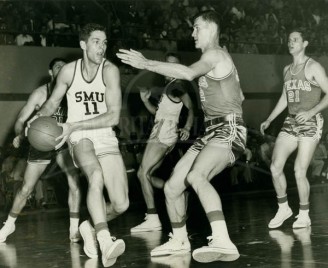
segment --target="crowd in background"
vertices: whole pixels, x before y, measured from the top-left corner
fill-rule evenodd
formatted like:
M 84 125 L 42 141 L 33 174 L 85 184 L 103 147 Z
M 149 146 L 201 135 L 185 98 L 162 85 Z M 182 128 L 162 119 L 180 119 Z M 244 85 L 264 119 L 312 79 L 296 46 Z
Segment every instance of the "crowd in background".
M 328 15 L 325 11 L 328 7 L 328 0 L 185 0 L 168 0 L 100 1 L 24 1 L 20 1 L 0 1 L 0 44 L 78 47 L 78 41 L 77 34 L 81 26 L 90 21 L 104 24 L 108 28 L 111 44 L 120 47 L 132 47 L 140 49 L 151 49 L 168 51 L 187 50 L 194 50 L 194 45 L 191 37 L 193 16 L 200 11 L 208 9 L 216 10 L 221 16 L 221 44 L 225 46 L 233 53 L 287 54 L 286 41 L 289 30 L 300 25 L 306 29 L 310 38 L 310 46 L 307 53 L 323 55 L 327 53 L 328 35 Z

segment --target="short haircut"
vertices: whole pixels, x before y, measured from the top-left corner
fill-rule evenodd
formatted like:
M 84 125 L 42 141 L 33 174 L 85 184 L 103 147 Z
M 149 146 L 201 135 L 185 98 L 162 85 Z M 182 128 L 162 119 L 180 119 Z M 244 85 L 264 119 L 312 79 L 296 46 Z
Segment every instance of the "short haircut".
M 165 54 L 165 59 L 166 61 L 168 57 L 173 57 L 178 59 L 179 61 L 180 62 L 181 62 L 181 58 L 180 55 L 176 54 L 178 53 L 171 52 L 169 52 Z
M 52 70 L 53 66 L 58 62 L 62 62 L 67 63 L 67 60 L 66 59 L 57 57 L 57 58 L 52 59 L 49 64 L 49 70 Z
M 194 20 L 194 22 L 197 18 L 201 17 L 204 21 L 208 22 L 212 22 L 216 24 L 218 28 L 218 34 L 220 31 L 220 16 L 216 11 L 212 10 L 205 10 L 195 15 Z
M 106 28 L 104 26 L 94 23 L 88 23 L 80 30 L 79 35 L 79 41 L 87 41 L 90 36 L 92 32 L 97 31 L 102 31 L 106 33 Z
M 305 41 L 309 41 L 309 37 L 307 32 L 306 29 L 299 27 L 301 28 L 293 28 L 289 31 L 289 35 L 294 32 L 298 32 L 301 36 L 304 42 Z

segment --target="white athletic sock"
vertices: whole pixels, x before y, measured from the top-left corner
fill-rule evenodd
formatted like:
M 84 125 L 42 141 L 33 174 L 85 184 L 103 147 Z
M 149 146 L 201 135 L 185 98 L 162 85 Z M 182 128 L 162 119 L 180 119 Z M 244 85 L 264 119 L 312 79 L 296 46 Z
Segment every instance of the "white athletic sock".
M 182 226 L 184 227 L 176 228 L 172 228 L 173 232 L 173 235 L 179 239 L 183 241 L 188 240 L 188 235 L 186 227 L 186 225 Z
M 212 231 L 212 236 L 219 236 L 224 238 L 228 238 L 230 239 L 228 232 L 227 225 L 225 220 L 219 220 L 211 222 L 210 223 Z
M 278 203 L 279 208 L 286 208 L 286 210 L 289 206 L 288 201 L 282 203 Z
M 6 223 L 11 224 L 15 224 L 15 222 L 17 218 L 18 217 L 13 217 L 9 215 L 8 216 Z
M 75 228 L 73 229 L 78 229 L 79 223 L 79 218 L 70 218 L 70 227 Z

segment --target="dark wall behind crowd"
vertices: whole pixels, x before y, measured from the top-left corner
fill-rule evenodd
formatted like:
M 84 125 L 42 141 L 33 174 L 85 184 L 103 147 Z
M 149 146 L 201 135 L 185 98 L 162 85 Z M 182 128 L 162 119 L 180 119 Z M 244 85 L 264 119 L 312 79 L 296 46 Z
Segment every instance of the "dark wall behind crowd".
M 79 58 L 82 53 L 81 49 L 73 48 L 43 47 L 32 47 L 0 46 L 0 53 L 0 134 L 0 144 L 2 146 L 12 131 L 16 116 L 24 104 L 32 90 L 48 80 L 48 64 L 53 57 L 64 57 L 70 61 Z M 283 67 L 291 61 L 291 56 L 277 55 L 261 55 L 233 54 L 232 56 L 239 73 L 241 83 L 246 99 L 244 103 L 244 119 L 249 127 L 258 129 L 260 124 L 269 114 L 280 96 L 282 88 L 282 75 Z M 128 137 L 131 132 L 138 132 L 142 131 L 138 124 L 149 116 L 142 105 L 138 93 L 138 87 L 146 86 L 151 88 L 154 93 L 159 92 L 163 84 L 160 76 L 147 72 L 140 72 L 120 65 L 123 99 L 122 119 L 120 125 L 122 136 Z M 181 54 L 183 63 L 190 64 L 199 58 L 200 53 L 186 52 Z M 144 51 L 145 55 L 153 59 L 163 60 L 163 52 L 150 51 Z M 197 100 L 197 83 L 190 83 L 190 92 L 195 95 L 194 99 Z M 315 58 L 328 70 L 328 57 Z M 200 110 L 199 102 L 196 102 L 196 109 Z M 279 119 L 274 128 L 279 129 Z M 323 115 L 327 118 L 326 111 Z

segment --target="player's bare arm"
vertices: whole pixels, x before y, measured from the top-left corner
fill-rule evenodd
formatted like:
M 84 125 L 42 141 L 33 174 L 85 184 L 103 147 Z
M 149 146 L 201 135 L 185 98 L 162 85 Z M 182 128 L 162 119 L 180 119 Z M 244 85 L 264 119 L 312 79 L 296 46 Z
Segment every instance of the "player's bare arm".
M 260 130 L 263 136 L 265 134 L 264 132 L 270 125 L 273 120 L 281 113 L 286 109 L 287 105 L 287 100 L 286 95 L 285 88 L 283 88 L 282 93 L 275 107 L 267 119 L 261 124 L 260 129 Z M 287 65 L 284 69 L 283 75 L 284 74 L 285 74 L 288 68 L 288 66 Z
M 57 77 L 55 86 L 53 92 L 48 100 L 47 100 L 38 113 L 39 115 L 46 116 L 50 116 L 54 114 L 56 110 L 60 105 L 60 104 L 68 89 L 72 81 L 74 75 L 75 65 L 75 61 L 64 66 L 63 66 Z
M 315 61 L 310 61 L 307 67 L 307 74 L 309 75 L 308 79 L 317 83 L 323 91 L 324 95 L 320 102 L 314 107 L 308 111 L 301 112 L 297 114 L 295 118 L 299 123 L 303 123 L 305 122 L 315 115 L 328 107 L 328 79 L 325 70 L 320 63 L 319 63 Z
M 224 58 L 224 53 L 222 49 L 218 54 L 218 49 L 209 50 L 203 53 L 200 60 L 189 66 L 186 66 L 181 64 L 165 62 L 158 61 L 146 59 L 140 52 L 130 49 L 131 50 L 119 49 L 120 52 L 116 54 L 122 61 L 124 63 L 136 68 L 141 69 L 145 69 L 169 77 L 191 81 L 196 78 L 207 73 L 216 67 L 217 63 Z
M 186 93 L 180 97 L 180 98 L 185 107 L 188 109 L 188 114 L 185 125 L 183 128 L 179 130 L 180 134 L 180 139 L 182 140 L 186 140 L 189 138 L 190 134 L 190 130 L 193 124 L 194 118 L 194 114 L 193 105 L 190 96 Z

